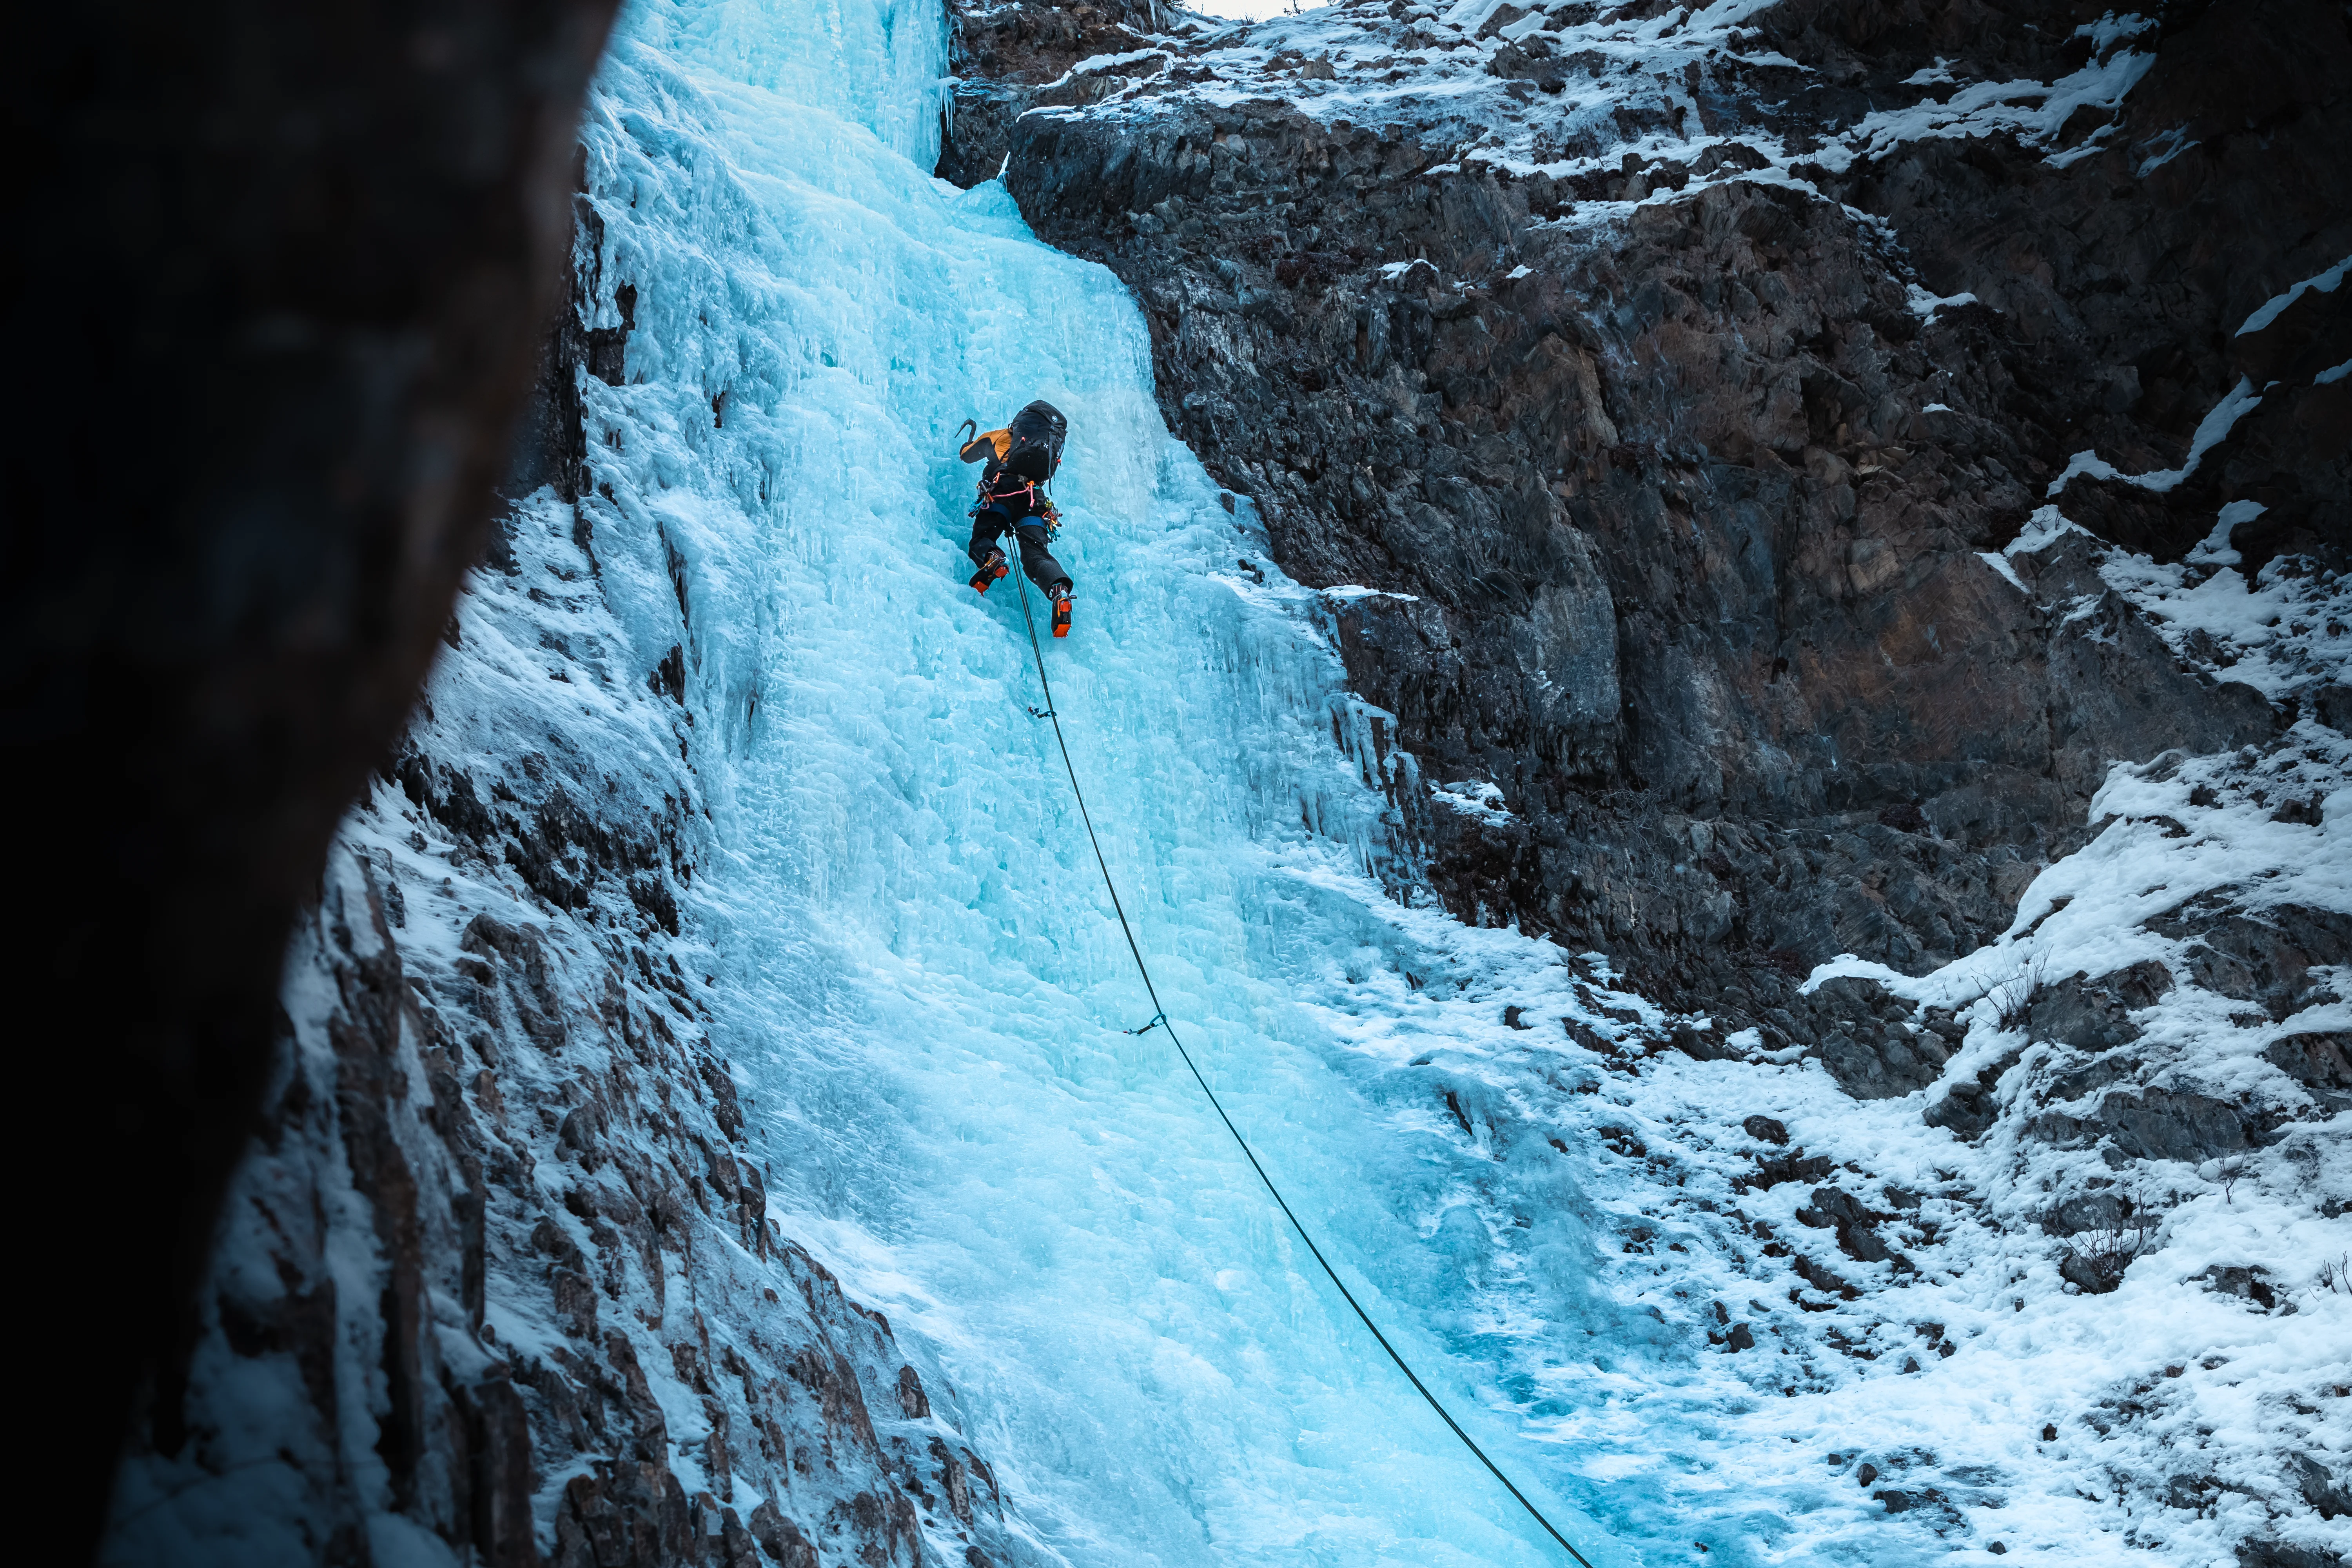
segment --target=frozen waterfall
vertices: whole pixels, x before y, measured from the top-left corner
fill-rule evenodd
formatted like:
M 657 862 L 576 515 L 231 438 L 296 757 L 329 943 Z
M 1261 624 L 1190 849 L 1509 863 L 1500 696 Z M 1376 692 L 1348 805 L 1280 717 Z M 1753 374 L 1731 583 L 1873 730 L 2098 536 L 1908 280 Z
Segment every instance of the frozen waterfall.
M 1076 631 L 1047 647 L 1059 707 L 1137 934 L 1206 1072 L 1367 1305 L 1497 1459 L 1597 1563 L 1643 1560 L 1609 1533 L 1691 1542 L 1693 1526 L 1660 1488 L 1612 1488 L 1626 1463 L 1582 1449 L 1576 1414 L 1624 1393 L 1612 1369 L 1675 1352 L 1656 1310 L 1591 1284 L 1593 1210 L 1554 1147 L 1506 1145 L 1454 1096 L 1414 1091 L 1400 1069 L 1439 1049 L 1517 1061 L 1492 1091 L 1553 1072 L 1569 1042 L 1501 1028 L 1504 1003 L 1576 1007 L 1558 950 L 1400 902 L 1366 714 L 1345 696 L 1321 602 L 1271 565 L 1247 502 L 1223 496 L 1156 413 L 1144 323 L 1114 278 L 1037 244 L 999 184 L 962 193 L 931 178 L 946 45 L 938 7 L 907 0 L 637 5 L 604 68 L 583 134 L 603 251 L 586 261 L 603 327 L 634 315 L 623 385 L 585 383 L 593 494 L 582 506 L 613 606 L 646 668 L 682 642 L 698 755 L 725 858 L 698 879 L 727 1047 L 744 1073 L 782 1225 L 927 1345 L 961 1392 L 1044 1560 L 1076 1563 L 1542 1564 L 1560 1555 L 1412 1394 L 1315 1268 L 1160 1035 L 1124 1035 L 1150 1016 L 1054 752 L 1010 581 L 982 600 L 964 585 L 965 470 L 950 435 L 1043 395 L 1070 415 L 1060 553 L 1078 576 Z M 1605 1448 L 1657 1447 L 1645 1418 L 1627 1417 Z

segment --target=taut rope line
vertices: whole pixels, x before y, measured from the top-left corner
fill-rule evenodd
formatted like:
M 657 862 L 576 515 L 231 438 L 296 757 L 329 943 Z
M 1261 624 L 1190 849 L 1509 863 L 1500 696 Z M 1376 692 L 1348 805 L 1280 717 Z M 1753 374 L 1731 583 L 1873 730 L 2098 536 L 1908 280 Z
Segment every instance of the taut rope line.
M 1160 1002 L 1103 856 L 1060 724 L 1020 571 L 1015 573 L 1016 587 L 1045 703 L 1044 710 L 1028 709 L 1032 716 L 1050 720 L 1097 861 L 1127 942 L 1155 1011 L 1152 1022 L 1129 1033 L 1139 1035 L 1154 1027 L 1165 1029 L 1181 1059 L 1257 1175 L 1332 1284 L 1392 1362 L 1456 1436 L 1536 1521 L 1582 1568 L 1594 1567 L 1483 1450 L 1417 1375 L 1345 1285 L 1240 1132 L 1178 1036 Z

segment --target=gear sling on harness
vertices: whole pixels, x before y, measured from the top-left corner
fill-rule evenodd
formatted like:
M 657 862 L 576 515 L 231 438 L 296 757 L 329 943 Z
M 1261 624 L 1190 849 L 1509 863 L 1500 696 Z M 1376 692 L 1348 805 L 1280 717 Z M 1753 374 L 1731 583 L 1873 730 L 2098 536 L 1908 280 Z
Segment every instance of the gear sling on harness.
M 1334 1287 L 1391 1361 L 1453 1433 L 1538 1525 L 1582 1568 L 1593 1566 L 1481 1448 L 1408 1364 L 1341 1279 L 1240 1132 L 1180 1037 L 1161 1004 L 1102 852 L 1060 723 L 1025 588 L 1015 581 L 1045 707 L 1028 709 L 1031 716 L 1050 721 L 1107 892 L 1155 1013 L 1150 1022 L 1125 1033 L 1139 1036 L 1157 1028 L 1163 1031 L 1259 1179 Z M 978 440 L 988 441 L 1010 432 L 992 432 Z M 964 448 L 969 462 L 977 440 Z M 1058 461 L 1058 434 L 1054 446 L 1054 458 Z

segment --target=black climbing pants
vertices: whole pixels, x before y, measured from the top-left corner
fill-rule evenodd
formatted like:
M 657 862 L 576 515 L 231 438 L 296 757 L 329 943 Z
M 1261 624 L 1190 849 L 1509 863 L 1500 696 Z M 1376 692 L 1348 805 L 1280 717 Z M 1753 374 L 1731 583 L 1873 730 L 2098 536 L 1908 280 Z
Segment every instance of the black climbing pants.
M 1050 593 L 1055 587 L 1071 585 L 1074 580 L 1047 549 L 1045 526 L 1027 518 L 1015 524 L 1003 512 L 990 508 L 976 514 L 968 554 L 976 566 L 984 565 L 989 553 L 1007 528 L 1011 528 L 1018 541 L 1022 564 L 1030 581 Z

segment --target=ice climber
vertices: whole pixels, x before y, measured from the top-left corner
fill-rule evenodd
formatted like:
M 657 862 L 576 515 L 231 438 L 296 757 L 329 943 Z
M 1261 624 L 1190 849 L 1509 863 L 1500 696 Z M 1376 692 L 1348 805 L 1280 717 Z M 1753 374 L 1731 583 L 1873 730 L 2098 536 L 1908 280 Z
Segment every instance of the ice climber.
M 1056 638 L 1068 636 L 1074 581 L 1047 548 L 1061 521 L 1045 488 L 1058 468 L 1066 430 L 1066 419 L 1053 405 L 1041 400 L 1030 403 L 1013 416 L 1005 427 L 977 434 L 961 447 L 961 458 L 967 463 L 986 459 L 971 515 L 974 521 L 968 553 L 978 568 L 970 580 L 973 590 L 984 594 L 994 582 L 1009 574 L 1008 559 L 997 542 L 1008 529 L 1015 535 L 1026 575 L 1047 595 L 1052 603 L 1052 633 Z

